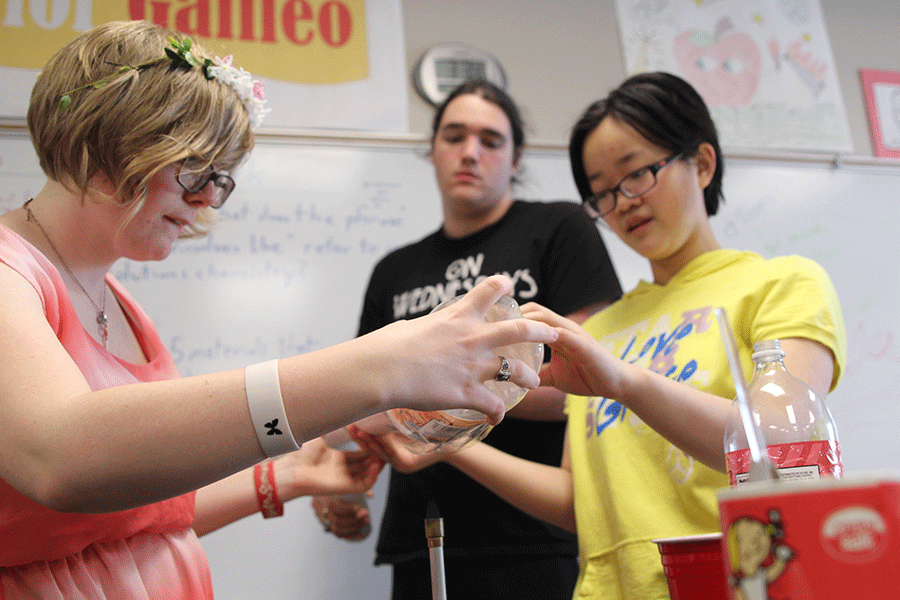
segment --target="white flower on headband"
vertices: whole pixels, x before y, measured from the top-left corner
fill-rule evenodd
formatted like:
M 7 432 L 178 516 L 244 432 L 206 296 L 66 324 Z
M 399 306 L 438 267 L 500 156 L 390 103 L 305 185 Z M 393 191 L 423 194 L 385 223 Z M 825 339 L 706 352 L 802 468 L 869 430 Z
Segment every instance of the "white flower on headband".
M 211 65 L 206 67 L 206 72 L 208 76 L 232 87 L 243 103 L 248 113 L 252 128 L 260 125 L 264 117 L 271 110 L 265 107 L 266 102 L 262 81 L 251 79 L 251 74 L 242 68 L 233 66 L 233 57 L 229 55 L 224 58 L 216 57 Z

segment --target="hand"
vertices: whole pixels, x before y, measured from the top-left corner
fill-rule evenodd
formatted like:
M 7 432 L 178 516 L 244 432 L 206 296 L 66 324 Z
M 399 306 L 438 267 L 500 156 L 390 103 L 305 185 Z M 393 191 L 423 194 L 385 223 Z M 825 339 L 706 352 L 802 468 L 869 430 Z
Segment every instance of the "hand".
M 332 533 L 337 537 L 351 541 L 359 541 L 367 537 L 371 530 L 371 516 L 367 507 L 363 507 L 348 501 L 342 497 L 328 496 L 315 496 L 312 501 L 312 507 L 315 514 L 326 531 Z
M 579 325 L 536 303 L 528 303 L 521 307 L 524 318 L 542 322 L 556 328 L 559 335 L 557 341 L 549 344 L 551 348 L 551 361 L 543 366 L 541 372 L 542 383 L 572 394 L 613 398 L 621 398 L 621 388 L 630 366 L 613 355 Z
M 775 549 L 775 554 L 776 558 L 783 561 L 787 561 L 793 558 L 794 554 L 793 550 L 785 545 L 778 545 Z
M 289 497 L 282 497 L 283 501 L 303 495 L 349 494 L 365 492 L 373 486 L 385 462 L 376 456 L 364 451 L 343 452 L 329 448 L 320 437 L 305 442 L 299 450 L 280 457 L 274 461 L 276 477 L 279 482 L 279 489 L 289 490 Z
M 397 471 L 406 474 L 412 473 L 443 460 L 452 453 L 439 451 L 422 454 L 417 454 L 409 450 L 404 442 L 404 435 L 399 432 L 393 432 L 380 436 L 375 436 L 363 431 L 354 425 L 348 425 L 348 431 L 353 439 L 359 445 L 361 450 L 366 452 L 382 461 L 390 464 Z
M 502 295 L 512 293 L 512 281 L 506 276 L 493 276 L 484 280 L 459 300 L 442 310 L 410 321 L 399 321 L 357 339 L 361 343 L 381 350 L 386 368 L 380 368 L 382 360 L 371 361 L 372 367 L 368 374 L 390 384 L 391 393 L 386 408 L 402 407 L 425 411 L 456 408 L 468 408 L 484 413 L 491 424 L 496 424 L 503 418 L 504 408 L 502 400 L 483 385 L 493 379 L 499 367 L 494 348 L 520 342 L 554 342 L 558 334 L 553 328 L 539 322 L 525 319 L 515 319 L 491 323 L 485 322 L 485 315 Z M 534 389 L 541 383 L 538 375 L 522 361 L 509 359 L 512 381 L 524 388 Z

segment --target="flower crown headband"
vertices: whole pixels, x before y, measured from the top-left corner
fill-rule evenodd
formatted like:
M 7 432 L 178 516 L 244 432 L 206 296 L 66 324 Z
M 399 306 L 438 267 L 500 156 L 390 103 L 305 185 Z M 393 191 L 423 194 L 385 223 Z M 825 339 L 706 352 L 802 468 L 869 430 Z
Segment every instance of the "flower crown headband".
M 175 65 L 189 68 L 200 67 L 208 80 L 217 80 L 232 87 L 242 102 L 249 116 L 251 127 L 255 128 L 260 125 L 264 117 L 271 110 L 264 107 L 266 103 L 262 81 L 252 79 L 250 73 L 232 65 L 233 59 L 231 55 L 221 58 L 198 60 L 191 51 L 192 43 L 189 37 L 179 41 L 170 36 L 168 39 L 170 47 L 165 48 L 166 58 L 159 58 L 136 66 L 128 65 L 122 66 L 113 74 L 69 91 L 61 96 L 59 106 L 62 111 L 72 104 L 71 94 L 82 89 L 103 87 L 113 78 L 130 70 L 139 70 L 159 63 L 168 59 Z

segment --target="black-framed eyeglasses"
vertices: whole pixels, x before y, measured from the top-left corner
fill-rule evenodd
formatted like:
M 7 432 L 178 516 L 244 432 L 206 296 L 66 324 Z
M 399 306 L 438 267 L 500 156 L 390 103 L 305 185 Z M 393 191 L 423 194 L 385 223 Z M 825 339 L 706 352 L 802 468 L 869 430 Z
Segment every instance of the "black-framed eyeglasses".
M 683 153 L 677 152 L 655 163 L 639 168 L 625 176 L 616 186 L 596 193 L 583 201 L 583 205 L 590 216 L 594 218 L 600 218 L 612 212 L 616 206 L 619 193 L 630 199 L 636 198 L 650 190 L 656 185 L 658 172 L 666 166 L 679 159 Z
M 220 208 L 224 203 L 235 187 L 235 181 L 225 172 L 217 172 L 211 165 L 203 167 L 195 161 L 185 160 L 180 163 L 176 175 L 176 180 L 185 191 L 192 193 L 199 193 L 212 180 L 215 190 L 215 195 L 210 205 L 213 208 Z

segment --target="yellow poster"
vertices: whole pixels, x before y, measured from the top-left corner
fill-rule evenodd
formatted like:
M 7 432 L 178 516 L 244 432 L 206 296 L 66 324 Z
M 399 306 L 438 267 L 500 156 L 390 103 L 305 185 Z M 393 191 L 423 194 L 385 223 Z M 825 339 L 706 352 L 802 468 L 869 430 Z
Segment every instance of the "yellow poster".
M 6 0 L 0 28 L 0 67 L 38 70 L 55 51 L 82 32 L 98 24 L 115 20 L 145 19 L 189 36 L 217 55 L 233 54 L 237 65 L 264 79 L 301 84 L 321 85 L 350 83 L 370 77 L 365 0 Z

